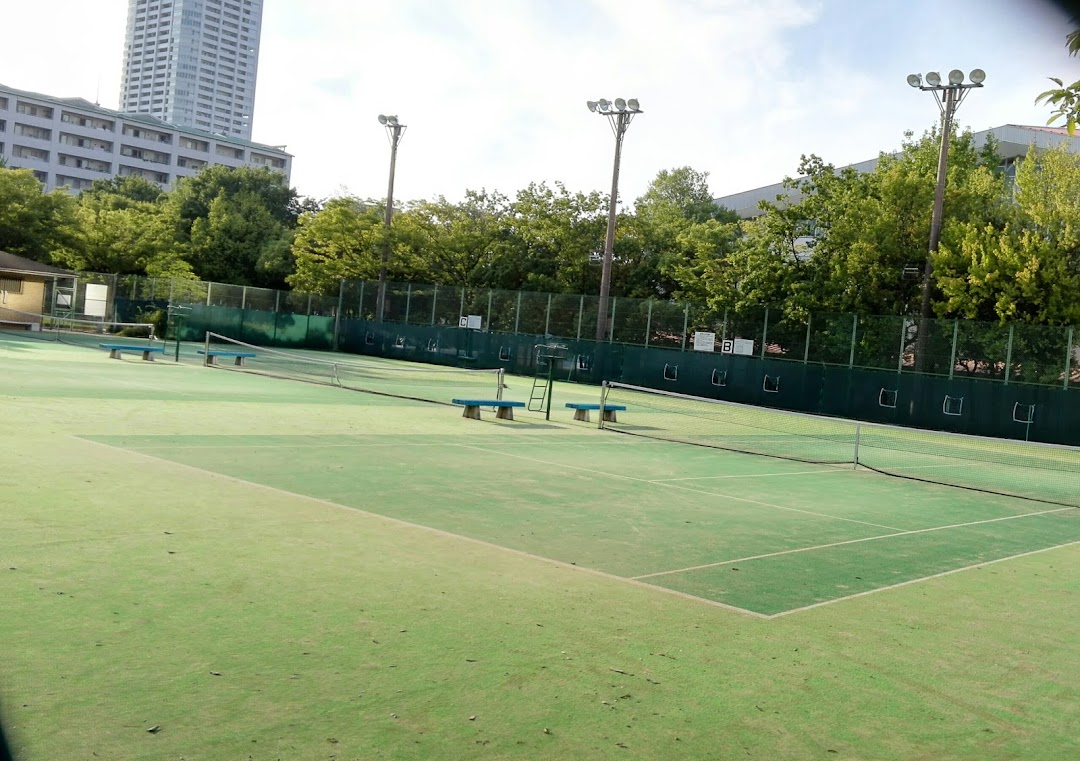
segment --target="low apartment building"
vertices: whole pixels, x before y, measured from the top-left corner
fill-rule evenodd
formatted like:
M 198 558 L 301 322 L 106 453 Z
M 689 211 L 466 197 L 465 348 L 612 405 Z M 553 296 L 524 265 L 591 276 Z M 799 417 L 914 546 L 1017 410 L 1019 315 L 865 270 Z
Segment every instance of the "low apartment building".
M 149 115 L 123 113 L 99 107 L 81 98 L 59 98 L 23 91 L 0 85 L 0 154 L 8 168 L 29 168 L 48 190 L 63 188 L 75 193 L 87 188 L 96 180 L 120 176 L 138 175 L 169 189 L 179 178 L 192 176 L 207 165 L 267 167 L 284 173 L 289 181 L 293 156 L 280 147 L 268 146 L 234 137 L 169 124 Z

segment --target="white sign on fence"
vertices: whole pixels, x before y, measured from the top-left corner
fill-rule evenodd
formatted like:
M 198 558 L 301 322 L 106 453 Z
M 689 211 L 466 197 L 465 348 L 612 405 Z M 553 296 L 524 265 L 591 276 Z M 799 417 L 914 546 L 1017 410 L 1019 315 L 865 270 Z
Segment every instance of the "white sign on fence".
M 715 351 L 716 336 L 714 332 L 708 332 L 700 331 L 694 333 L 693 340 L 693 347 L 695 351 L 706 351 L 711 352 Z
M 733 339 L 724 339 L 721 348 L 722 353 L 752 356 L 754 352 L 754 341 L 751 339 L 743 339 L 735 338 Z
M 103 284 L 86 284 L 83 313 L 87 316 L 104 318 L 106 316 L 108 296 L 108 286 Z
M 742 339 L 736 338 L 734 341 L 733 354 L 752 356 L 754 352 L 754 340 L 750 339 Z
M 483 317 L 480 315 L 468 315 L 466 328 L 476 330 L 481 330 L 483 323 Z

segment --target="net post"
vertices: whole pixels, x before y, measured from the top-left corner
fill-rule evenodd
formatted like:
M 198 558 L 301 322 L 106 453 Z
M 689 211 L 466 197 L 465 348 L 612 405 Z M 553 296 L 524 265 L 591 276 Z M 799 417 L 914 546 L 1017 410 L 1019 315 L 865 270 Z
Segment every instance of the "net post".
M 1068 329 L 1067 340 L 1067 349 L 1065 361 L 1065 366 L 1063 388 L 1067 390 L 1069 387 L 1070 376 L 1072 363 L 1072 358 L 1074 346 L 1074 328 L 1070 326 Z
M 1005 364 L 1005 375 L 1004 382 L 1006 386 L 1009 383 L 1011 374 L 1011 369 L 1014 335 L 1014 324 L 1010 322 Z
M 204 366 L 210 366 L 210 353 L 209 355 L 210 347 L 210 331 L 206 331 L 204 335 Z
M 859 459 L 859 451 L 861 435 L 861 423 L 856 423 L 854 440 L 853 461 L 853 470 L 858 469 Z
M 599 418 L 598 423 L 598 429 L 603 429 L 604 427 L 606 401 L 609 388 L 607 381 L 603 381 L 601 385 L 601 394 L 598 415 Z
M 956 361 L 958 338 L 958 329 L 959 323 L 958 319 L 954 319 L 953 334 L 950 359 L 948 378 L 953 380 Z
M 648 303 L 647 320 L 644 344 L 647 348 L 650 342 L 651 328 L 653 305 L 653 299 L 649 298 Z
M 760 359 L 764 360 L 766 352 L 767 338 L 769 319 L 769 307 L 766 305 L 763 322 L 762 347 L 761 345 Z
M 855 355 L 856 347 L 858 324 L 858 315 L 853 313 L 853 319 L 849 358 L 849 369 L 853 367 Z

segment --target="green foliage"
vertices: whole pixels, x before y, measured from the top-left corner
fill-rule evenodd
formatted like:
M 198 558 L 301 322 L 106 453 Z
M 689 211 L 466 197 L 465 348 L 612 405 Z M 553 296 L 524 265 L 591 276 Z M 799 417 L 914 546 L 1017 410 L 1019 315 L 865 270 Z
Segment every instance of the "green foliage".
M 294 289 L 318 293 L 333 293 L 341 279 L 373 279 L 379 276 L 379 247 L 386 241 L 382 211 L 376 206 L 351 197 L 329 199 L 319 212 L 307 212 L 301 215 L 292 248 L 296 271 L 287 277 L 287 281 Z
M 53 261 L 55 252 L 70 245 L 77 232 L 75 214 L 75 200 L 62 190 L 44 194 L 42 185 L 28 169 L 0 169 L 0 250 L 43 262 Z
M 943 245 L 936 263 L 948 313 L 971 319 L 1032 322 L 1063 325 L 1080 323 L 1080 242 L 1080 158 L 1064 145 L 1038 156 L 1031 149 L 1017 169 L 1015 203 L 1009 205 L 997 219 L 975 219 L 953 225 L 952 242 Z
M 1055 107 L 1047 125 L 1062 121 L 1070 135 L 1075 135 L 1078 122 L 1080 122 L 1080 79 L 1066 86 L 1061 78 L 1049 77 L 1057 86 L 1041 93 L 1036 99 L 1036 105 L 1044 104 Z M 1073 15 L 1073 22 L 1079 26 L 1066 36 L 1066 46 L 1069 54 L 1075 56 L 1080 54 L 1080 15 Z

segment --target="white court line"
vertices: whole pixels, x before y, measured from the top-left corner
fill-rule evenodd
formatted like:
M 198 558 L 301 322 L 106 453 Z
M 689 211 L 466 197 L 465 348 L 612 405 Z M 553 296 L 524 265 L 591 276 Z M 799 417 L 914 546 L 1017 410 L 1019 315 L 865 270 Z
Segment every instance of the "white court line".
M 752 474 L 723 475 L 717 476 L 688 477 L 668 479 L 652 479 L 651 483 L 668 483 L 678 481 L 705 480 L 750 478 L 802 475 L 814 475 L 832 473 L 848 473 L 853 470 L 850 466 L 844 469 L 838 468 L 807 471 L 798 471 Z
M 115 452 L 133 455 L 187 471 L 193 471 L 212 479 L 219 479 L 356 514 L 398 526 L 419 530 L 435 535 L 469 543 L 536 561 L 540 561 L 566 570 L 584 573 L 609 580 L 618 582 L 760 619 L 769 619 L 768 615 L 706 598 L 586 567 L 580 566 L 453 532 L 403 520 L 300 493 L 162 458 L 155 455 L 105 444 L 76 436 L 71 437 L 80 441 L 105 448 Z
M 1078 509 L 1073 507 L 1063 507 L 1041 511 L 936 527 L 922 529 L 901 531 L 895 533 L 842 541 L 813 546 L 780 551 L 716 562 L 666 571 L 657 572 L 633 577 L 638 580 L 699 570 L 741 562 L 806 552 L 840 546 L 892 538 L 909 535 L 919 534 L 1030 517 Z
M 775 509 L 806 514 L 821 518 L 849 522 L 897 532 L 904 531 L 899 528 L 842 517 L 829 515 L 791 507 L 783 506 L 728 494 L 701 490 L 667 482 L 663 483 L 635 477 L 601 471 L 595 469 L 548 461 L 516 454 L 465 444 L 454 444 L 456 446 L 519 459 L 560 468 L 582 471 L 587 473 L 672 489 L 677 489 L 703 495 L 728 499 Z
M 1007 561 L 1013 560 L 1067 547 L 1080 545 L 1080 540 L 1078 540 L 979 563 L 889 585 L 792 609 L 767 616 L 769 620 L 852 599 L 923 582 Z

